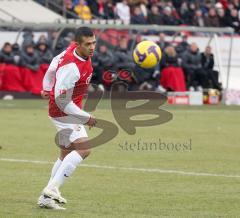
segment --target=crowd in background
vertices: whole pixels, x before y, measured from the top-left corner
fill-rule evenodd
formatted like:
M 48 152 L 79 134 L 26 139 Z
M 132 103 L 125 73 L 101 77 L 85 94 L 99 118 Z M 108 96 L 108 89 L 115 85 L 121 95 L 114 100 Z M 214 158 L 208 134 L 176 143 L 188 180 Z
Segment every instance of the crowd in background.
M 198 0 L 200 1 L 192 0 L 66 0 L 62 1 L 55 1 L 56 3 L 59 2 L 60 5 L 64 4 L 64 6 L 69 13 L 65 14 L 67 18 L 79 18 L 84 20 L 99 19 L 120 19 L 127 24 L 147 24 L 170 25 L 188 25 L 204 27 L 230 27 L 234 28 L 236 33 L 239 33 L 240 27 L 239 17 L 240 13 L 240 5 L 239 0 Z M 43 0 L 39 0 L 40 3 L 45 4 Z
M 132 60 L 132 53 L 131 49 L 133 41 L 126 39 L 128 38 L 123 37 L 119 39 L 119 45 L 111 51 L 104 43 L 100 45 L 93 59 L 93 63 L 96 75 L 98 76 L 98 82 L 103 81 L 103 74 L 106 70 L 110 69 L 116 72 L 125 69 L 131 69 L 134 81 L 128 85 L 134 89 L 143 89 L 156 90 L 160 88 L 160 91 L 184 91 L 189 90 L 193 91 L 196 90 L 201 91 L 204 89 L 214 88 L 220 90 L 222 89 L 219 79 L 218 71 L 214 70 L 214 56 L 212 52 L 212 48 L 210 46 L 206 46 L 205 50 L 201 51 L 196 43 L 188 43 L 188 36 L 183 36 L 181 42 L 176 45 L 165 40 L 165 33 L 159 33 L 159 39 L 157 43 L 160 47 L 162 51 L 162 58 L 158 66 L 152 69 L 143 69 L 134 64 Z
M 123 36 L 119 37 L 118 44 L 109 46 L 108 42 L 100 40 L 92 60 L 94 71 L 92 82 L 104 88 L 108 89 L 118 76 L 128 84 L 131 90 L 148 89 L 148 90 L 173 91 L 200 90 L 211 88 L 215 88 L 221 90 L 221 85 L 218 81 L 218 72 L 214 70 L 214 57 L 211 50 L 211 47 L 207 46 L 205 51 L 200 51 L 196 43 L 188 44 L 188 36 L 183 36 L 181 42 L 175 45 L 166 41 L 164 33 L 159 33 L 157 43 L 161 48 L 163 55 L 160 64 L 152 69 L 143 69 L 136 65 L 132 58 L 132 48 L 136 46 L 137 41 Z M 58 31 L 50 31 L 47 37 L 42 34 L 36 41 L 32 32 L 29 30 L 23 34 L 24 39 L 22 44 L 18 45 L 17 43 L 11 44 L 7 42 L 4 44 L 0 52 L 0 63 L 9 64 L 27 68 L 37 73 L 39 68 L 43 64 L 49 64 L 54 56 L 55 56 L 65 49 L 74 39 L 74 33 L 68 32 L 65 37 L 61 37 L 56 41 Z
M 51 61 L 53 57 L 53 53 L 52 48 L 51 50 L 49 46 L 50 44 L 45 36 L 45 35 L 40 36 L 40 37 L 36 44 L 33 39 L 33 36 L 31 32 L 28 32 L 24 34 L 25 38 L 21 46 L 17 43 L 11 44 L 8 42 L 5 43 L 2 48 L 0 54 L 0 63 L 12 64 L 20 66 L 24 66 L 34 71 L 37 71 L 40 64 L 49 64 Z

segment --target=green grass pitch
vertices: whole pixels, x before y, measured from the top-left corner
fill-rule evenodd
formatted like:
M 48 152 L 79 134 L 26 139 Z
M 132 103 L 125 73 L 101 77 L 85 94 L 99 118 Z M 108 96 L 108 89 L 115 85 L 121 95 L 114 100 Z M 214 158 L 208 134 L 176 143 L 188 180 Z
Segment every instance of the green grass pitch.
M 173 118 L 170 122 L 158 126 L 137 128 L 137 134 L 130 136 L 119 127 L 119 134 L 111 141 L 101 146 L 94 148 L 92 153 L 88 159 L 84 161 L 84 165 L 76 170 L 71 178 L 67 180 L 61 191 L 64 197 L 68 198 L 67 211 L 44 210 L 37 207 L 36 202 L 43 187 L 47 183 L 52 165 L 58 154 L 58 149 L 54 144 L 55 129 L 47 117 L 47 102 L 40 100 L 15 100 L 11 101 L 0 101 L 0 194 L 0 217 L 59 217 L 105 217 L 147 217 L 240 217 L 240 112 L 238 107 L 214 106 L 195 107 L 169 106 L 164 108 L 173 114 Z M 136 146 L 131 150 L 127 147 L 122 147 L 127 142 L 135 145 L 138 140 L 149 144 L 160 141 L 165 143 L 182 144 L 191 142 L 191 146 L 183 147 L 179 150 L 158 149 L 138 150 Z M 104 100 L 93 114 L 97 117 L 116 123 L 110 110 L 108 101 Z M 99 133 L 98 129 L 92 129 L 89 133 L 90 138 Z

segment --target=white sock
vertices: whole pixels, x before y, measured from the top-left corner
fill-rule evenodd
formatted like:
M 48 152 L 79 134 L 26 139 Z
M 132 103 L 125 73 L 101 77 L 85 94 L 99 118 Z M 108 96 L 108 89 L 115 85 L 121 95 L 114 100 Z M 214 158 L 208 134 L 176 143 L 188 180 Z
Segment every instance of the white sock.
M 51 176 L 49 180 L 48 185 L 49 185 L 56 173 L 62 162 L 62 161 L 58 158 L 56 162 L 54 164 L 51 172 Z
M 62 163 L 56 173 L 52 180 L 48 186 L 49 187 L 55 186 L 55 187 L 59 188 L 64 182 L 66 178 L 70 176 L 83 159 L 82 158 L 78 153 L 74 150 L 67 155 L 62 162 Z

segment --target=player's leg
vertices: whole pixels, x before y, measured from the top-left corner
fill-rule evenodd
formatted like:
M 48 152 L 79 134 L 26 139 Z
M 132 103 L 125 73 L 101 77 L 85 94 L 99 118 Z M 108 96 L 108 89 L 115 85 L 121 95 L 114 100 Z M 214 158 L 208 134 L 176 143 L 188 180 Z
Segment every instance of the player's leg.
M 63 160 L 61 165 L 56 173 L 54 177 L 48 186 L 48 188 L 55 187 L 60 188 L 67 178 L 71 176 L 71 175 L 79 164 L 90 154 L 90 147 L 88 142 L 88 138 L 84 137 L 86 138 L 79 138 L 72 143 L 70 144 L 72 145 L 67 148 L 72 150 L 68 153 Z M 62 152 L 64 153 L 64 149 Z
M 38 203 L 39 207 L 43 208 L 54 209 L 64 209 L 66 208 L 60 207 L 56 204 L 54 200 L 55 200 L 59 203 L 67 203 L 67 200 L 61 196 L 61 195 L 60 191 L 56 188 L 56 189 L 52 190 L 56 193 L 57 197 L 52 199 L 42 193 L 38 200 Z M 58 169 L 62 163 L 62 161 L 67 154 L 71 152 L 70 150 L 62 150 L 61 148 L 60 152 L 60 156 L 54 164 L 51 172 L 51 176 L 49 180 L 48 185 L 50 184 Z
M 51 173 L 50 179 L 49 179 L 48 183 L 49 185 L 51 181 L 55 175 L 62 162 L 62 159 L 60 158 L 58 158 L 55 162 L 52 168 Z
M 88 156 L 90 152 L 88 148 L 90 147 L 88 144 L 88 137 L 85 129 L 83 125 L 69 124 L 55 122 L 57 128 L 58 126 L 58 130 L 73 130 L 71 131 L 63 131 L 60 138 L 65 139 L 61 142 L 67 143 L 63 146 L 60 146 L 61 149 L 60 158 L 62 162 L 50 183 L 45 187 L 43 191 L 43 195 L 44 195 L 62 203 L 66 203 L 66 201 L 61 195 L 59 191 L 59 187 L 64 183 L 65 179 L 69 177 L 80 163 L 84 159 Z
M 62 186 L 66 179 L 66 178 L 70 177 L 76 168 L 81 162 L 84 159 L 90 154 L 90 146 L 86 131 L 84 127 L 85 126 L 80 126 L 80 128 L 74 128 L 75 130 L 70 134 L 69 138 L 72 143 L 69 145 L 65 145 L 67 148 L 62 147 L 61 152 L 61 159 L 63 159 L 61 166 L 60 166 L 51 182 L 50 183 L 43 191 L 44 194 L 58 201 L 62 201 L 63 199 L 59 191 L 58 191 L 61 186 Z
M 48 183 L 49 185 L 51 181 L 55 175 L 62 162 L 62 161 L 66 155 L 71 151 L 67 150 L 62 150 L 61 148 L 60 152 L 60 156 L 56 161 L 54 164 L 52 169 L 50 178 Z M 67 127 L 65 127 L 65 123 L 63 123 L 51 118 L 51 120 L 55 126 L 58 132 L 65 128 L 69 128 Z M 59 147 L 64 147 L 64 145 L 63 145 Z
M 55 201 L 59 202 L 60 203 L 66 203 L 67 201 L 61 195 L 61 194 L 57 188 L 56 188 L 51 191 L 55 192 L 56 198 L 51 198 L 44 193 L 44 190 L 47 188 L 44 188 L 43 193 L 42 191 L 41 195 L 38 199 L 38 205 L 42 208 L 49 208 L 56 209 L 58 205 L 57 205 Z M 60 156 L 54 164 L 51 172 L 51 176 L 49 180 L 48 185 L 45 187 L 48 187 L 55 175 L 62 163 L 62 161 L 66 155 L 72 151 L 70 150 L 62 150 L 61 148 L 60 152 Z M 51 118 L 50 120 L 52 121 L 56 128 L 58 132 L 62 131 L 64 129 L 72 129 L 73 125 L 63 122 L 61 122 L 58 120 Z M 58 147 L 63 147 L 67 145 L 62 145 L 64 146 L 60 146 Z
M 43 194 L 57 201 L 62 203 L 66 203 L 66 200 L 62 197 L 60 191 L 59 193 L 59 188 L 63 185 L 66 179 L 72 175 L 76 168 L 81 162 L 84 159 L 90 154 L 90 149 L 81 149 L 81 148 L 77 150 L 72 150 L 63 160 L 61 165 L 58 170 L 56 174 L 49 185 L 43 190 Z M 84 138 L 77 140 L 77 143 L 73 143 L 71 146 L 74 148 L 78 148 L 80 145 L 80 148 L 83 144 L 85 148 L 87 144 L 88 146 L 88 140 Z
M 62 163 L 62 162 L 67 155 L 72 151 L 70 150 L 60 149 L 60 156 L 55 163 L 52 169 L 52 171 L 50 179 L 47 186 L 50 184 L 57 171 Z M 57 187 L 54 191 L 55 191 L 58 196 L 58 197 L 53 200 L 55 200 L 59 202 L 60 203 L 65 203 L 63 204 L 67 203 L 67 200 L 66 199 L 62 197 L 61 193 Z
M 55 175 L 63 160 L 71 151 L 72 150 L 66 150 L 60 149 L 60 156 L 54 164 L 51 172 L 51 176 L 48 183 L 49 185 L 51 181 Z

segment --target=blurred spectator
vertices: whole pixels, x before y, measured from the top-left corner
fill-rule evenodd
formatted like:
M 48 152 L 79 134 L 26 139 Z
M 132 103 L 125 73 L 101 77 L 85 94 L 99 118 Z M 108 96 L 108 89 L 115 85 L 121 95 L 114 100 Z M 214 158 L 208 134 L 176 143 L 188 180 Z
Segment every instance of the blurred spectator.
M 239 0 L 232 0 L 233 5 L 235 9 L 239 11 L 240 9 L 240 5 Z
M 21 54 L 20 47 L 18 43 L 14 43 L 12 46 L 12 53 L 14 57 L 14 59 L 15 65 L 19 65 L 20 64 Z
M 191 23 L 194 27 L 195 26 L 204 27 L 205 25 L 205 20 L 203 16 L 202 12 L 199 8 L 199 10 L 197 10 L 196 9 L 195 14 Z
M 156 5 L 160 10 L 161 11 L 163 7 L 163 6 L 166 4 L 162 2 L 164 1 L 154 0 L 149 0 L 148 3 L 149 1 L 149 5 Z
M 119 42 L 119 47 L 117 49 L 114 53 L 115 59 L 116 57 L 116 65 L 118 69 L 126 69 L 133 68 L 135 64 L 133 62 L 132 57 L 132 53 L 128 48 L 128 42 L 127 38 L 123 37 L 122 37 Z
M 51 51 L 48 47 L 47 43 L 45 42 L 39 42 L 37 46 L 37 52 L 39 60 L 39 64 L 50 64 L 51 61 L 53 57 L 53 55 Z
M 104 10 L 105 0 L 96 0 L 94 1 L 88 1 L 89 6 L 91 10 L 93 13 L 94 14 L 98 17 L 103 18 L 105 17 Z
M 209 11 L 213 6 L 212 1 L 211 0 L 207 0 L 203 3 L 205 4 L 201 4 L 201 9 L 203 13 L 204 16 L 207 16 L 209 12 Z
M 63 47 L 66 48 L 68 47 L 70 43 L 74 41 L 75 37 L 75 34 L 72 32 L 68 32 L 66 36 L 67 37 L 65 37 L 61 40 L 63 40 Z
M 182 6 L 181 5 L 186 1 L 184 0 L 172 0 L 172 2 L 175 8 L 178 9 Z
M 219 27 L 219 19 L 216 13 L 216 12 L 215 8 L 210 8 L 209 11 L 208 16 L 206 17 L 204 22 L 206 27 Z
M 91 10 L 90 9 L 87 4 L 85 0 L 79 0 L 79 4 L 74 7 L 74 11 L 76 12 L 80 19 L 85 20 L 91 20 L 92 18 Z
M 101 83 L 102 79 L 102 75 L 105 70 L 113 70 L 115 62 L 113 54 L 108 48 L 106 45 L 103 44 L 99 46 L 99 49 L 97 54 L 94 59 L 94 62 L 96 62 L 95 68 L 94 69 L 95 75 L 97 79 L 97 81 Z
M 112 53 L 108 48 L 106 45 L 103 44 L 99 46 L 99 49 L 97 59 L 100 67 L 104 67 L 108 68 L 113 66 L 114 64 L 114 57 Z
M 74 8 L 77 4 L 78 6 L 79 0 L 66 0 L 70 2 L 71 2 L 71 3 Z M 89 3 L 89 0 L 88 1 Z
M 188 50 L 189 46 L 188 40 L 188 36 L 187 35 L 183 35 L 182 37 L 182 41 L 177 45 L 176 49 L 177 53 L 181 55 L 182 54 Z
M 173 17 L 175 17 L 178 21 L 180 18 L 180 17 L 177 11 L 172 2 L 173 1 L 166 1 L 166 3 L 165 3 L 167 7 L 170 7 L 172 12 Z M 180 24 L 180 21 L 179 22 Z
M 142 13 L 141 9 L 139 9 L 141 8 L 137 6 L 133 8 L 133 13 L 131 17 L 131 24 L 147 24 L 147 21 Z
M 130 22 L 130 8 L 127 3 L 127 0 L 122 0 L 122 1 L 117 3 L 116 5 L 115 12 L 118 18 L 120 18 L 125 23 L 129 24 Z
M 173 16 L 171 7 L 168 6 L 164 8 L 163 15 L 163 24 L 166 25 L 178 25 L 179 23 L 177 19 Z
M 180 11 L 180 15 L 182 19 L 182 22 L 186 24 L 192 24 L 193 19 L 195 15 L 196 10 L 196 6 L 194 2 L 189 3 L 185 1 L 184 1 L 181 6 Z
M 231 14 L 231 12 L 234 8 L 234 6 L 230 1 L 227 6 L 228 6 L 226 10 L 225 9 L 226 13 L 226 17 L 229 17 Z
M 224 11 L 223 5 L 219 2 L 217 2 L 214 7 L 215 7 L 215 8 L 217 12 L 218 15 L 218 10 L 221 9 L 223 9 Z
M 183 69 L 179 66 L 179 59 L 174 47 L 172 46 L 168 46 L 165 50 L 164 56 L 163 67 L 162 72 L 161 70 L 160 84 L 163 88 L 169 91 L 186 91 L 186 87 Z
M 228 7 L 228 3 L 229 4 L 228 0 L 218 0 L 219 3 L 221 3 L 225 11 Z
M 228 23 L 227 19 L 225 15 L 225 10 L 221 8 L 222 9 L 219 9 L 217 10 L 219 22 L 219 26 L 222 27 L 227 27 Z
M 107 19 L 113 19 L 115 18 L 114 9 L 115 11 L 114 5 L 112 1 L 113 0 L 106 0 L 106 3 L 104 5 L 104 18 Z
M 180 6 L 179 10 L 177 11 L 179 11 L 179 15 L 181 16 L 183 23 L 189 23 L 189 12 L 188 3 L 185 1 L 181 3 Z
M 225 17 L 227 18 L 228 27 L 229 26 L 233 28 L 234 28 L 235 32 L 238 33 L 239 33 L 240 28 L 240 24 L 238 15 L 238 11 L 236 9 L 232 9 L 230 12 L 230 16 Z
M 142 41 L 141 36 L 141 35 L 134 32 L 131 34 L 130 35 L 130 39 L 128 41 L 128 48 L 131 52 L 133 50 L 138 43 Z
M 93 13 L 94 14 L 98 17 L 102 18 L 103 19 L 114 19 L 114 5 L 112 1 L 113 0 L 99 0 L 95 1 L 91 0 L 92 1 L 88 1 L 90 5 L 91 9 Z
M 205 52 L 201 53 L 202 57 L 201 56 L 202 66 L 205 70 L 206 69 L 213 70 L 214 64 L 214 57 L 212 53 L 212 50 L 210 46 L 207 46 L 205 50 Z
M 97 15 L 95 16 L 99 17 L 98 10 L 98 0 L 87 0 L 87 2 L 92 14 Z M 79 3 L 79 0 L 78 1 Z
M 53 50 L 53 56 L 55 56 L 59 54 L 63 51 L 65 47 L 64 46 L 64 42 L 62 38 L 60 38 L 57 42 L 55 48 Z
M 48 32 L 47 44 L 49 49 L 50 49 L 53 54 L 53 56 L 55 56 L 61 53 L 64 49 L 68 47 L 69 44 L 73 41 L 75 36 L 74 33 L 66 30 L 66 31 L 61 32 L 61 35 L 59 35 L 59 32 L 55 30 Z
M 151 11 L 152 12 L 148 13 L 148 17 L 147 20 L 149 24 L 153 24 L 162 25 L 163 23 L 162 18 L 160 14 L 159 8 L 155 5 L 152 5 L 151 10 Z
M 168 45 L 169 47 L 169 41 L 168 43 L 165 39 L 165 34 L 163 33 L 159 33 L 159 41 L 157 43 L 163 52 Z
M 8 42 L 6 42 L 3 46 L 1 51 L 0 52 L 0 63 L 13 64 L 15 63 L 14 58 L 12 51 L 12 45 Z
M 47 38 L 44 34 L 40 35 L 37 43 L 37 44 L 42 43 L 47 43 Z
M 79 0 L 73 2 L 70 0 L 65 0 L 64 5 L 65 3 L 66 13 L 66 18 L 71 19 L 77 18 L 77 14 L 74 9 L 75 5 L 77 5 L 79 1 Z
M 59 32 L 56 30 L 49 30 L 48 32 L 47 39 L 47 43 L 49 47 L 52 51 L 54 50 L 53 46 L 55 41 L 58 37 L 59 36 Z
M 164 55 L 162 59 L 163 59 L 162 65 L 164 69 L 165 68 L 171 66 L 178 67 L 180 65 L 178 56 L 176 52 L 174 47 L 172 46 L 167 46 L 164 51 Z
M 148 0 L 140 0 L 138 4 L 136 5 L 139 6 L 140 10 L 141 10 L 142 14 L 146 20 L 148 16 L 148 9 L 147 8 Z
M 34 36 L 32 30 L 28 29 L 29 30 L 25 30 L 25 32 L 23 34 L 23 38 L 22 49 L 24 49 L 26 45 L 33 44 L 31 45 L 35 45 L 34 38 Z
M 30 69 L 34 71 L 37 71 L 39 67 L 38 56 L 35 50 L 33 45 L 31 44 L 27 45 L 26 46 L 22 51 L 21 56 L 21 65 Z
M 182 55 L 183 61 L 182 65 L 184 70 L 185 75 L 188 88 L 191 90 L 195 89 L 202 90 L 202 88 L 208 88 L 208 78 L 207 73 L 202 67 L 202 60 L 201 55 L 199 51 L 199 49 L 196 43 L 191 43 L 190 48 Z
M 59 36 L 59 32 L 56 30 L 49 30 L 48 33 L 47 38 L 47 42 L 48 48 L 52 51 L 53 55 L 54 56 L 55 56 L 61 53 L 64 49 L 64 44 L 65 46 L 64 40 L 63 38 Z
M 214 65 L 214 56 L 212 52 L 212 48 L 209 46 L 207 46 L 205 50 L 205 52 L 201 53 L 201 56 L 202 66 L 207 73 L 210 84 L 209 85 L 210 88 L 214 88 L 220 90 L 223 88 L 219 82 L 219 72 L 214 70 L 213 71 Z

